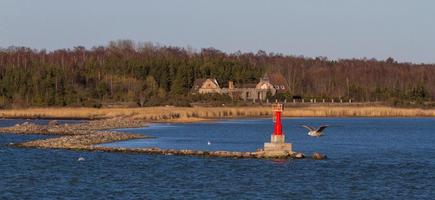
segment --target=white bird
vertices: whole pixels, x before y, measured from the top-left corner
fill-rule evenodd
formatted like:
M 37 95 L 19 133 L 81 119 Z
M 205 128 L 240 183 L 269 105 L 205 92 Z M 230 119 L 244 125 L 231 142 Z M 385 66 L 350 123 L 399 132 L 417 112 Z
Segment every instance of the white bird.
M 309 130 L 308 135 L 312 137 L 319 137 L 325 135 L 322 132 L 324 129 L 328 127 L 328 125 L 323 125 L 318 128 L 313 127 L 305 125 L 301 125 L 304 127 L 308 129 Z
M 210 145 L 211 145 L 211 142 L 209 140 L 207 144 Z
M 80 157 L 76 160 L 79 161 L 85 161 L 85 159 L 86 158 Z

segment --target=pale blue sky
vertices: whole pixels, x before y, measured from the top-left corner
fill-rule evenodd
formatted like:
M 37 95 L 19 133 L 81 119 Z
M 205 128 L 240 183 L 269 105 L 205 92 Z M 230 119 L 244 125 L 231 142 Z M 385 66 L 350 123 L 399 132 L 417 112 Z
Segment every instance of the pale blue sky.
M 105 0 L 0 0 L 0 47 L 7 47 L 12 45 L 46 49 L 69 48 L 80 45 L 88 47 L 107 44 L 109 40 L 129 39 L 139 42 L 143 41 L 184 47 L 189 46 L 198 49 L 205 47 L 213 47 L 227 52 L 263 50 L 293 55 L 302 55 L 311 57 L 326 56 L 331 59 L 342 58 L 371 58 L 384 59 L 391 56 L 400 61 L 435 63 L 435 1 L 430 0 L 259 0 Z

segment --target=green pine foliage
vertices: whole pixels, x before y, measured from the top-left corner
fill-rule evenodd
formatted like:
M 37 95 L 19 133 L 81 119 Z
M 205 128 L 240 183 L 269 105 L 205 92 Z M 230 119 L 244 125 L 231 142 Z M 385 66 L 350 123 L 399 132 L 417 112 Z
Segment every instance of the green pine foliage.
M 203 97 L 193 96 L 189 93 L 195 80 L 201 78 L 216 78 L 222 87 L 227 87 L 228 80 L 233 80 L 236 84 L 255 83 L 267 72 L 280 72 L 286 79 L 289 90 L 278 99 L 299 96 L 306 98 L 350 98 L 356 101 L 406 101 L 421 102 L 434 100 L 435 91 L 435 65 L 399 63 L 390 58 L 386 61 L 366 60 L 348 60 L 330 61 L 324 58 L 308 58 L 266 53 L 262 50 L 257 53 L 237 53 L 230 54 L 211 48 L 205 49 L 195 52 L 188 49 L 147 44 L 135 44 L 129 40 L 111 41 L 108 46 L 89 49 L 81 47 L 51 51 L 35 50 L 23 47 L 12 47 L 0 50 L 0 107 L 57 106 L 87 106 L 98 107 L 106 105 L 124 103 L 137 106 L 166 105 L 187 105 L 194 101 L 230 101 L 228 96 L 220 97 L 212 96 Z

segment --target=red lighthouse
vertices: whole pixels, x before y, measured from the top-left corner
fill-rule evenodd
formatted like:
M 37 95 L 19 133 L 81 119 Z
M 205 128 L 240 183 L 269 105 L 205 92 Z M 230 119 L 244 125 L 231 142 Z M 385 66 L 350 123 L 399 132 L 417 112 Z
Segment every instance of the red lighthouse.
M 264 146 L 264 151 L 268 153 L 277 154 L 287 154 L 292 152 L 292 144 L 290 143 L 285 143 L 285 136 L 282 130 L 281 116 L 283 111 L 283 104 L 279 103 L 275 103 L 273 106 L 273 111 L 274 113 L 273 118 L 274 124 L 274 128 L 273 132 L 271 136 L 271 142 L 269 143 L 265 143 Z
M 283 110 L 283 105 L 278 103 L 277 103 L 273 105 L 274 117 L 274 130 L 273 135 L 283 135 L 282 130 L 281 118 L 281 114 Z

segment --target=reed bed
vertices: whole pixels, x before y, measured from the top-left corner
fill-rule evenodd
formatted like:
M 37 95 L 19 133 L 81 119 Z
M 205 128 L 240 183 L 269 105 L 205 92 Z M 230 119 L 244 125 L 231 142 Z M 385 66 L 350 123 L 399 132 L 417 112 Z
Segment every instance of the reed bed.
M 42 108 L 14 109 L 0 110 L 0 117 L 5 118 L 60 118 L 69 119 L 98 119 L 122 117 L 128 117 L 150 121 L 167 121 L 190 122 L 200 121 L 210 119 L 228 118 L 269 117 L 273 116 L 271 107 L 265 106 L 259 107 L 156 107 L 134 108 Z M 284 117 L 435 117 L 435 109 L 403 108 L 396 108 L 384 106 L 311 106 L 307 107 L 292 107 L 286 108 L 283 114 Z

